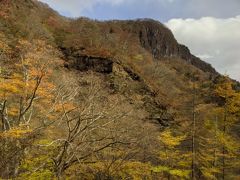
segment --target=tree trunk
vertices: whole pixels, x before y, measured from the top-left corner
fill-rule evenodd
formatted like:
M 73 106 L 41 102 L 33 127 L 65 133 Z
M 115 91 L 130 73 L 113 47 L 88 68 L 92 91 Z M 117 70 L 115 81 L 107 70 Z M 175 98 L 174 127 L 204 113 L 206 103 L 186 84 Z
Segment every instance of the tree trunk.
M 193 95 L 192 110 L 192 166 L 191 164 L 192 168 L 191 166 L 192 170 L 192 179 L 195 179 L 195 138 L 196 122 L 196 101 L 195 103 L 196 99 L 196 92 L 195 83 L 193 86 Z
M 226 153 L 225 146 L 223 143 L 222 150 L 222 156 L 223 154 L 222 162 L 222 179 L 224 180 L 225 178 L 225 155 Z M 224 115 L 223 130 L 223 136 L 225 137 L 226 132 L 226 128 L 227 114 L 227 110 L 225 105 Z

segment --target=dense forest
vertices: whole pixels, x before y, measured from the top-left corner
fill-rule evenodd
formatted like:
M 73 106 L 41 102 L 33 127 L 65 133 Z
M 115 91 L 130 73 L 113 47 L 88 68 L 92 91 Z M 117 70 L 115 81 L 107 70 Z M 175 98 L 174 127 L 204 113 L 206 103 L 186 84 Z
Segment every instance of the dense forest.
M 151 19 L 143 19 L 124 21 L 100 21 L 83 18 L 72 19 L 61 16 L 46 5 L 34 0 L 0 0 L 0 179 L 24 179 L 35 180 L 60 179 L 93 179 L 100 180 L 131 179 L 135 180 L 142 179 L 215 179 L 236 180 L 240 178 L 240 84 L 225 75 L 221 75 L 210 65 L 191 54 L 187 47 L 178 43 L 169 29 L 159 22 Z

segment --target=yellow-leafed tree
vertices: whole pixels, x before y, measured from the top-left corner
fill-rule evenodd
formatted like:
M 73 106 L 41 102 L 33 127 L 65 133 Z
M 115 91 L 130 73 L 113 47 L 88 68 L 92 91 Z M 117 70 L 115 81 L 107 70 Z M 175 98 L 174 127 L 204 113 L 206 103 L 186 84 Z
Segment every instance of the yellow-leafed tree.
M 0 167 L 1 177 L 15 177 L 18 173 L 18 167 L 24 154 L 25 149 L 30 145 L 34 138 L 39 132 L 38 130 L 47 125 L 55 114 L 54 107 L 54 95 L 55 85 L 51 81 L 51 70 L 52 64 L 58 62 L 51 58 L 52 62 L 50 61 L 49 57 L 52 50 L 50 46 L 41 41 L 37 41 L 30 43 L 24 40 L 20 40 L 17 45 L 15 51 L 18 51 L 16 63 L 11 66 L 3 66 L 0 70 L 0 141 L 1 147 L 0 154 L 1 162 Z M 12 50 L 5 44 L 2 52 L 5 53 Z M 14 60 L 9 58 L 8 61 Z

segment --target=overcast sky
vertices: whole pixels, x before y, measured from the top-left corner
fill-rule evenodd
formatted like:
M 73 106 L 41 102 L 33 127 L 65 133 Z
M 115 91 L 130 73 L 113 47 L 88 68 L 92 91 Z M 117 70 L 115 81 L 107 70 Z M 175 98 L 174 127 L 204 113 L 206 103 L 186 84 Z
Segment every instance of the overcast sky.
M 124 19 L 147 18 L 152 18 L 160 21 L 168 26 L 173 32 L 176 38 L 179 42 L 188 46 L 192 52 L 194 54 L 200 57 L 204 60 L 210 63 L 220 72 L 229 74 L 232 78 L 240 80 L 240 4 L 240 0 L 39 0 L 46 3 L 47 3 L 61 14 L 65 16 L 72 17 L 86 16 L 95 19 L 105 20 L 112 19 Z

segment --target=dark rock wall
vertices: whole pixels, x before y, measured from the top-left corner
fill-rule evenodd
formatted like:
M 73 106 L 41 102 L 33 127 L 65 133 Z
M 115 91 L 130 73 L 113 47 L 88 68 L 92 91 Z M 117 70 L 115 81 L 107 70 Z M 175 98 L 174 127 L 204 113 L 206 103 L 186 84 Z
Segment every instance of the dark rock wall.
M 218 73 L 216 71 L 210 64 L 203 61 L 199 58 L 191 54 L 189 49 L 186 46 L 182 45 L 178 45 L 178 56 L 183 59 L 185 60 L 189 63 L 205 72 L 212 73 L 210 74 L 218 75 Z
M 133 33 L 137 35 L 141 44 L 142 48 L 143 47 L 152 53 L 155 58 L 166 56 L 176 56 L 178 52 L 178 44 L 173 35 L 171 31 L 168 29 L 162 24 L 160 22 L 149 19 L 141 19 L 143 20 L 129 21 L 128 22 L 126 26 L 132 27 L 128 29 L 129 33 Z
M 174 37 L 174 36 L 170 30 L 162 24 L 156 21 L 146 19 L 148 20 L 141 20 L 135 21 L 134 30 L 133 32 L 138 34 L 141 45 L 146 49 L 151 52 L 154 58 L 159 59 L 163 57 L 179 57 L 196 67 L 200 69 L 205 72 L 212 73 L 210 74 L 218 75 L 218 74 L 214 68 L 209 64 L 203 61 L 199 58 L 191 54 L 190 50 L 185 46 L 183 45 L 178 44 L 178 43 Z
M 77 56 L 73 62 L 72 66 L 76 69 L 82 71 L 92 70 L 98 72 L 103 73 L 107 73 L 107 74 L 112 72 L 113 65 L 113 61 L 112 61 L 108 59 L 99 57 L 83 56 L 79 56 L 78 58 Z
M 157 21 L 149 19 L 143 19 L 141 20 L 117 21 L 108 22 L 110 23 L 110 26 L 112 22 L 119 27 L 123 31 L 138 38 L 140 43 L 143 48 L 150 52 L 157 61 L 164 57 L 175 57 L 180 58 L 184 60 L 188 63 L 196 67 L 205 72 L 215 76 L 218 74 L 214 68 L 209 64 L 203 61 L 199 58 L 191 54 L 190 50 L 186 46 L 178 44 L 174 36 L 170 30 L 164 25 Z M 83 71 L 84 70 L 92 69 L 98 72 L 108 73 L 112 71 L 112 61 L 108 59 L 100 57 L 96 57 L 86 56 L 82 55 L 80 46 L 78 50 L 69 48 L 67 49 L 62 49 L 65 55 L 73 57 L 74 62 L 74 66 L 78 69 Z M 111 33 L 114 31 L 110 29 Z
M 92 70 L 96 72 L 104 73 L 108 74 L 112 72 L 113 70 L 113 61 L 110 59 L 109 58 L 89 56 L 81 54 L 81 50 L 80 49 L 80 54 L 78 51 L 71 48 L 66 48 L 60 47 L 61 52 L 62 52 L 65 57 L 66 63 L 65 62 L 65 67 L 69 68 L 73 68 L 81 71 L 85 71 Z

